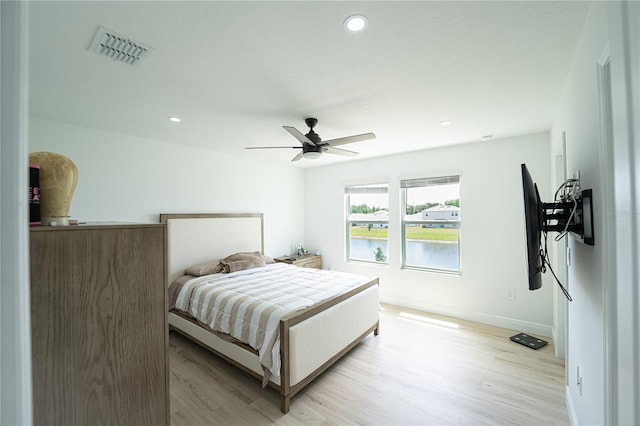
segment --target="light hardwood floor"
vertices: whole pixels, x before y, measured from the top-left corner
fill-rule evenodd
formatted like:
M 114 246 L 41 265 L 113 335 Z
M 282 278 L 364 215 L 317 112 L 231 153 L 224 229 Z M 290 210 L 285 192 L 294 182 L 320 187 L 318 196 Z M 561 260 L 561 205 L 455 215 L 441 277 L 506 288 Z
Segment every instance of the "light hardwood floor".
M 398 424 L 415 425 L 569 425 L 564 393 L 564 361 L 555 357 L 552 343 L 536 351 L 512 342 L 508 339 L 515 331 L 384 305 L 381 311 L 381 331 L 379 336 L 370 335 L 350 353 L 292 399 L 290 412 L 284 416 L 279 410 L 279 396 L 273 388 L 262 389 L 258 381 L 174 332 L 170 335 L 170 370 L 171 418 L 173 426 L 218 425 L 253 425 L 276 424 L 307 425 L 357 424 L 376 425 Z

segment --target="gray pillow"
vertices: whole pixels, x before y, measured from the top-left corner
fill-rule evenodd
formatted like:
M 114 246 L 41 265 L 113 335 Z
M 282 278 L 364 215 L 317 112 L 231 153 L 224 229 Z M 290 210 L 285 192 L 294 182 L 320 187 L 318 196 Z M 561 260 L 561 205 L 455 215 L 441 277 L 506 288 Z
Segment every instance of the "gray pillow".
M 222 266 L 219 260 L 214 260 L 216 261 L 212 261 L 196 264 L 191 266 L 185 270 L 185 274 L 196 276 L 201 276 L 213 274 L 218 273 L 222 270 Z

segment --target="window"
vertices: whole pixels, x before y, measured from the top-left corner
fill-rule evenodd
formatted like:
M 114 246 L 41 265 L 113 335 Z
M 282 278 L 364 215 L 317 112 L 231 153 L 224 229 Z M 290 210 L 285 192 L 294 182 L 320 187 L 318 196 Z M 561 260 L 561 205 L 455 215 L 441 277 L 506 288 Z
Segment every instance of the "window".
M 460 272 L 460 228 L 461 220 L 460 197 L 460 176 L 448 176 L 401 180 L 402 208 L 403 213 L 402 222 L 403 259 L 402 264 L 404 268 L 435 270 L 449 272 Z
M 345 187 L 346 225 L 346 260 L 366 261 L 387 264 L 388 254 L 388 227 L 389 223 L 388 202 L 388 184 L 353 185 Z

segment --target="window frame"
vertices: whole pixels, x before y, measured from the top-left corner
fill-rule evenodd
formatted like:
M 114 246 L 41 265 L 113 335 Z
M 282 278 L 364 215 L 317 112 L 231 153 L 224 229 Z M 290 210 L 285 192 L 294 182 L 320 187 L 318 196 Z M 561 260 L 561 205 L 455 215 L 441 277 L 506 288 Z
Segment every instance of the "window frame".
M 460 189 L 462 178 L 460 171 L 452 173 L 445 173 L 437 175 L 431 174 L 426 174 L 421 177 L 413 178 L 400 179 L 400 214 L 401 262 L 401 269 L 421 271 L 453 275 L 461 275 L 462 271 L 462 220 L 460 219 L 461 207 L 457 214 L 452 216 L 458 220 L 407 220 L 407 190 L 411 188 L 420 187 L 443 185 L 450 183 L 452 178 L 456 178 Z M 457 243 L 458 247 L 457 254 L 458 270 L 414 265 L 407 265 L 406 257 L 407 253 L 407 244 L 406 233 L 407 225 L 440 224 L 446 224 L 453 223 L 457 224 L 458 234 L 458 239 Z M 437 183 L 437 180 L 443 180 L 443 183 Z M 425 185 L 420 185 L 420 181 L 424 181 Z M 458 193 L 459 201 L 461 198 L 460 193 Z
M 389 181 L 372 181 L 363 183 L 344 184 L 344 200 L 345 222 L 345 251 L 345 262 L 354 262 L 385 266 L 389 266 L 389 250 L 390 246 L 388 233 L 389 225 Z M 367 220 L 366 224 L 386 224 L 387 234 L 386 242 L 387 246 L 386 261 L 381 261 L 353 258 L 351 256 L 351 230 L 352 224 L 363 223 L 365 222 L 350 220 L 351 199 L 350 196 L 357 193 L 366 194 L 366 193 L 377 194 L 385 193 L 387 197 L 387 220 Z M 363 190 L 360 191 L 353 189 L 359 187 Z M 370 187 L 371 191 L 367 191 L 365 187 Z M 384 191 L 378 190 L 384 186 Z M 377 187 L 378 191 L 372 191 Z

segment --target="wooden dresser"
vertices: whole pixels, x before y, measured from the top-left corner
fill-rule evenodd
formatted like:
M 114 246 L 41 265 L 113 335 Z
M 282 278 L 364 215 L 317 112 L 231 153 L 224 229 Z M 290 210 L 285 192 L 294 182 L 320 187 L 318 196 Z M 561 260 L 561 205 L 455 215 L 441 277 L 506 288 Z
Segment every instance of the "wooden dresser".
M 57 227 L 33 227 L 30 234 L 32 358 L 34 425 L 169 425 L 167 289 L 164 270 L 164 250 L 165 226 L 160 224 L 127 225 L 120 224 Z
M 322 257 L 319 255 L 308 254 L 310 255 L 294 255 L 275 258 L 275 261 L 285 263 L 292 264 L 301 267 L 320 269 L 322 269 Z

